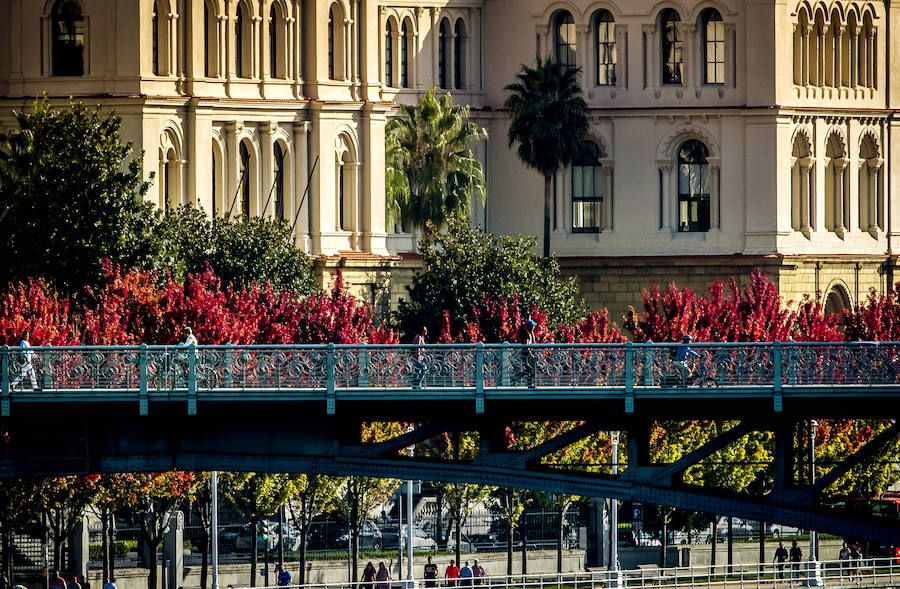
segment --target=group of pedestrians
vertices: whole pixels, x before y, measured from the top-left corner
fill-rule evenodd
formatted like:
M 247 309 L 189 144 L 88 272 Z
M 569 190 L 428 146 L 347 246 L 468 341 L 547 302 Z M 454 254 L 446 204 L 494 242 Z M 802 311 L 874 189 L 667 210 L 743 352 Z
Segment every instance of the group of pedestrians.
M 848 543 L 844 542 L 841 550 L 839 554 L 839 559 L 841 562 L 841 578 L 848 574 L 851 582 L 860 578 L 860 566 L 863 556 L 861 545 L 857 542 L 851 543 L 848 547 Z
M 476 558 L 472 567 L 467 560 L 462 567 L 458 567 L 455 560 L 451 559 L 445 570 L 444 580 L 447 587 L 469 587 L 482 585 L 483 579 L 487 574 L 484 568 Z M 389 589 L 392 578 L 389 570 L 384 561 L 380 561 L 377 570 L 372 562 L 368 562 L 360 577 L 360 584 L 367 589 Z M 438 565 L 434 563 L 430 555 L 424 567 L 423 575 L 425 587 L 438 587 L 440 581 Z
M 796 575 L 799 580 L 800 576 L 800 564 L 802 560 L 802 550 L 799 546 L 796 540 L 792 540 L 792 544 L 789 551 L 784 546 L 783 542 L 779 542 L 778 547 L 775 552 L 773 561 L 776 566 L 776 576 L 780 579 L 784 579 L 788 560 L 790 561 L 790 567 L 789 571 L 792 584 Z

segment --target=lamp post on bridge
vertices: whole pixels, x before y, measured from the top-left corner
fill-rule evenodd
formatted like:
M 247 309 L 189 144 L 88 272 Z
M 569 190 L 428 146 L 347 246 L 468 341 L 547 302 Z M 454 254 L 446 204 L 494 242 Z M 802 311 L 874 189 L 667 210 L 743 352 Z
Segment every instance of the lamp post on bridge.
M 821 568 L 817 558 L 816 547 L 817 549 L 817 531 L 810 529 L 810 536 L 809 557 L 808 564 L 809 568 L 807 581 L 806 585 L 810 587 L 824 585 L 824 581 L 821 575 Z M 815 440 L 818 423 L 815 419 L 808 422 L 809 428 L 810 476 L 810 486 L 815 485 Z

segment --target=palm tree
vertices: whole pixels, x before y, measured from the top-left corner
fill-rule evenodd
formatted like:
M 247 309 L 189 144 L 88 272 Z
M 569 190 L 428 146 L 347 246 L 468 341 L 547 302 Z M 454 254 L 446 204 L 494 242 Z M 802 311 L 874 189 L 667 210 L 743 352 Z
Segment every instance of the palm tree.
M 477 142 L 487 139 L 487 131 L 475 123 L 469 122 L 469 106 L 455 105 L 449 93 L 437 96 L 433 86 L 416 106 L 400 106 L 398 115 L 388 123 L 386 133 L 386 191 L 388 219 L 413 229 L 421 228 L 429 221 L 438 226 L 443 225 L 446 215 L 456 212 L 468 212 L 470 199 L 473 193 L 485 198 L 485 180 L 481 163 L 473 157 L 471 147 Z
M 544 225 L 543 256 L 550 257 L 551 181 L 560 168 L 569 164 L 577 154 L 580 143 L 588 128 L 587 109 L 578 80 L 578 70 L 558 63 L 549 58 L 543 59 L 538 57 L 536 67 L 532 68 L 524 65 L 516 76 L 517 81 L 504 87 L 508 94 L 504 107 L 512 118 L 507 137 L 509 148 L 518 143 L 517 154 L 527 167 L 535 169 L 544 176 Z

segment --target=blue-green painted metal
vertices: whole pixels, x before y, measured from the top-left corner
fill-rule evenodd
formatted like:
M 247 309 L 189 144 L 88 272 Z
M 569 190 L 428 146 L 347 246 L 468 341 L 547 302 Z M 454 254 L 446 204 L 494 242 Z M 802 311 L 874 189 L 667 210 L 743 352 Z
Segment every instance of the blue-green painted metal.
M 398 400 L 435 398 L 469 400 L 480 413 L 490 401 L 519 398 L 556 400 L 581 398 L 621 400 L 625 413 L 633 413 L 637 403 L 662 399 L 770 398 L 773 411 L 780 412 L 786 399 L 845 395 L 863 391 L 870 396 L 900 397 L 900 343 L 788 343 L 695 344 L 690 347 L 700 355 L 693 367 L 686 369 L 674 359 L 679 345 L 651 344 L 556 344 L 528 346 L 512 344 L 439 345 L 353 345 L 179 346 L 33 347 L 34 366 L 40 367 L 43 391 L 31 392 L 27 378 L 12 392 L 8 386 L 22 370 L 25 355 L 15 347 L 2 352 L 3 413 L 8 416 L 18 402 L 89 401 L 135 401 L 142 414 L 156 398 L 182 395 L 192 415 L 204 401 L 282 399 L 324 401 L 329 415 L 336 413 L 339 403 L 373 397 Z

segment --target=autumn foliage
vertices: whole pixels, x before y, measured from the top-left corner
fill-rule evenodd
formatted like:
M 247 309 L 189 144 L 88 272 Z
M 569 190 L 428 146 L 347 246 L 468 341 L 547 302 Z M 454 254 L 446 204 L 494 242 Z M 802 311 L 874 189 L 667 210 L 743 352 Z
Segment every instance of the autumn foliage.
M 806 296 L 795 306 L 783 300 L 776 285 L 768 280 L 765 274 L 754 270 L 747 285 L 741 287 L 733 277 L 727 286 L 723 281 L 717 281 L 710 285 L 706 294 L 699 295 L 687 286 L 680 291 L 673 282 L 663 292 L 658 285 L 643 291 L 643 312 L 639 317 L 632 308 L 624 324 L 637 342 L 667 342 L 678 341 L 684 333 L 690 335 L 697 341 L 722 342 L 811 341 L 841 341 L 845 336 L 840 332 L 838 317 L 826 317 L 820 298 Z
M 100 285 L 86 288 L 79 312 L 70 312 L 71 302 L 61 297 L 40 280 L 11 286 L 0 301 L 0 344 L 16 345 L 26 329 L 30 330 L 32 345 L 99 345 L 174 344 L 182 337 L 182 326 L 189 324 L 202 344 L 251 344 L 397 342 L 395 332 L 374 322 L 371 308 L 352 296 L 339 273 L 330 289 L 306 297 L 288 289 L 278 289 L 266 283 L 237 287 L 226 285 L 209 269 L 180 281 L 168 274 L 136 269 L 125 270 L 105 262 Z

